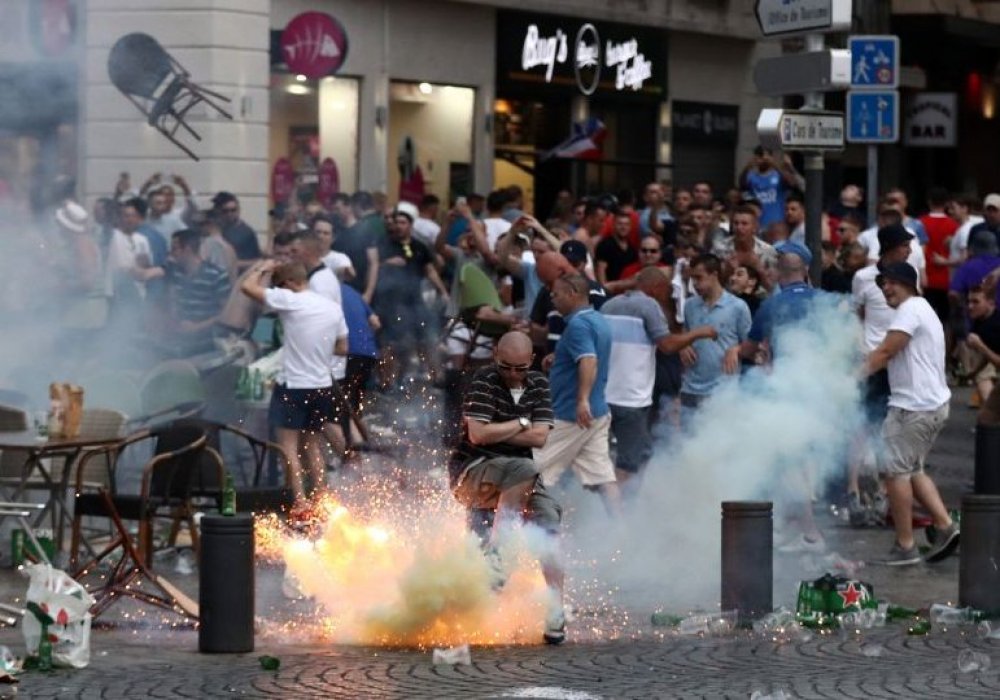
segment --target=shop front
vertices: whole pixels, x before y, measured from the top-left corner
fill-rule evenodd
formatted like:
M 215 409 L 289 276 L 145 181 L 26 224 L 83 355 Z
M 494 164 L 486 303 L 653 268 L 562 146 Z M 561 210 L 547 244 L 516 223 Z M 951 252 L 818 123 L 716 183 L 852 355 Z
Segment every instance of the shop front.
M 714 192 L 721 195 L 736 182 L 734 168 L 739 131 L 739 107 L 735 105 L 673 100 L 671 104 L 671 134 L 672 144 L 671 155 L 674 182 L 689 187 L 695 182 L 706 181 L 711 182 Z
M 660 137 L 667 94 L 667 32 L 639 26 L 551 15 L 501 11 L 497 13 L 496 66 L 497 99 L 494 107 L 495 181 L 499 184 L 519 184 L 543 216 L 560 189 L 569 188 L 579 195 L 628 189 L 638 191 L 666 165 Z
M 294 0 L 272 5 L 270 119 L 271 198 L 274 205 L 296 195 L 303 202 L 315 199 L 326 202 L 337 192 L 351 193 L 360 189 L 383 193 L 391 204 L 400 200 L 417 201 L 431 193 L 447 202 L 489 184 L 489 135 L 485 128 L 492 100 L 493 74 L 492 58 L 493 26 L 490 8 L 441 2 L 349 0 L 305 3 Z M 461 28 L 462 41 L 457 43 L 454 28 Z

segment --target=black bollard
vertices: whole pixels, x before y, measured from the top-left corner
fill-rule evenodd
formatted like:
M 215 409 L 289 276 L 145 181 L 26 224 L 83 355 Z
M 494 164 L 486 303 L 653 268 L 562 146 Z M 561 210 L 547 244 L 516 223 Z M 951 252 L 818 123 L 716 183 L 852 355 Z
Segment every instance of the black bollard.
M 201 561 L 199 567 L 199 600 L 200 608 L 199 651 L 209 653 L 242 653 L 254 651 L 255 582 L 253 518 L 245 513 L 233 516 L 206 515 L 201 518 Z
M 722 518 L 721 607 L 723 611 L 736 610 L 741 624 L 773 610 L 773 541 L 772 502 L 722 502 Z
M 977 424 L 975 436 L 975 493 L 980 494 L 1000 494 L 1000 425 Z
M 1000 613 L 1000 495 L 976 495 L 964 495 L 962 502 L 959 586 L 959 598 L 961 606 L 970 606 L 993 614 Z

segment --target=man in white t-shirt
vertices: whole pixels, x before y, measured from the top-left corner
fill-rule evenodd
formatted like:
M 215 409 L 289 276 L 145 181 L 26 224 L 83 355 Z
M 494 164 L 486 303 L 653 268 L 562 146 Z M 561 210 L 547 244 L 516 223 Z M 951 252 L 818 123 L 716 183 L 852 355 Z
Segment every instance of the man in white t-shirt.
M 321 262 L 334 273 L 340 281 L 351 282 L 357 275 L 350 258 L 345 253 L 331 249 L 334 239 L 334 221 L 324 214 L 319 214 L 311 220 L 310 229 L 319 238 L 322 255 Z
M 277 265 L 271 260 L 256 263 L 241 284 L 242 293 L 276 311 L 281 321 L 284 332 L 281 367 L 269 406 L 269 422 L 288 461 L 290 482 L 296 498 L 296 511 L 308 509 L 308 498 L 320 496 L 325 489 L 325 465 L 320 440 L 321 433 L 328 435 L 335 409 L 330 368 L 334 355 L 347 356 L 348 328 L 340 306 L 310 289 L 306 269 L 301 263 Z M 299 456 L 300 440 L 308 461 L 311 491 L 306 490 Z M 273 288 L 264 288 L 261 278 L 271 272 Z
M 912 522 L 913 499 L 919 501 L 932 517 L 938 532 L 925 559 L 929 562 L 940 561 L 955 551 L 960 535 L 958 524 L 952 521 L 933 480 L 924 472 L 925 460 L 948 417 L 951 397 L 945 374 L 945 339 L 942 324 L 929 303 L 917 293 L 917 271 L 904 261 L 883 266 L 877 279 L 889 306 L 897 310 L 884 340 L 867 358 L 866 369 L 868 375 L 887 367 L 890 387 L 889 409 L 882 430 L 884 447 L 879 466 L 886 486 L 895 529 L 895 542 L 884 564 L 894 566 L 918 564 L 922 558 L 914 540 Z
M 500 236 L 510 230 L 512 223 L 503 217 L 504 207 L 508 200 L 508 195 L 503 189 L 489 193 L 486 202 L 487 215 L 483 220 L 486 236 L 490 251 L 495 251 Z
M 413 236 L 426 244 L 429 248 L 433 249 L 441 230 L 440 226 L 437 222 L 439 212 L 440 200 L 435 194 L 425 194 L 418 207 L 418 215 L 413 224 Z
M 926 259 L 923 248 L 916 238 L 916 232 L 903 224 L 903 216 L 895 207 L 884 207 L 878 212 L 877 225 L 867 229 L 859 235 L 858 241 L 867 251 L 869 263 L 876 263 L 881 256 L 878 240 L 878 233 L 881 228 L 897 224 L 902 225 L 913 237 L 910 243 L 910 251 L 907 261 L 917 272 L 921 288 L 926 283 Z

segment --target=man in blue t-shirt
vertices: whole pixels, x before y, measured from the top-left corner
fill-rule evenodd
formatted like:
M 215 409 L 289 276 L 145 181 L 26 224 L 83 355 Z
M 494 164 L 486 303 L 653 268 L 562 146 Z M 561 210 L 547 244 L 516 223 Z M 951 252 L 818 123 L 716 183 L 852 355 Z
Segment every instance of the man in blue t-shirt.
M 788 241 L 775 248 L 779 254 L 777 270 L 781 291 L 765 300 L 754 317 L 747 339 L 741 346 L 741 355 L 746 358 L 753 358 L 760 364 L 767 362 L 768 357 L 781 359 L 774 339 L 781 329 L 802 321 L 813 311 L 819 291 L 809 286 L 807 276 L 812 257 L 808 249 L 799 243 Z M 825 550 L 825 541 L 814 520 L 808 476 L 799 465 L 792 465 L 785 469 L 783 477 L 791 502 L 787 504 L 788 520 L 796 519 L 801 529 L 798 534 L 775 548 L 782 553 L 821 552 Z
M 565 318 L 566 324 L 553 354 L 546 357 L 542 367 L 550 368 L 550 385 L 555 425 L 544 447 L 535 451 L 535 459 L 543 481 L 548 487 L 557 483 L 564 470 L 571 465 L 585 488 L 598 491 L 611 515 L 621 514 L 621 498 L 609 450 L 610 411 L 605 395 L 611 354 L 612 336 L 608 321 L 590 306 L 588 281 L 583 274 L 573 273 L 559 277 L 553 284 L 551 295 L 554 308 Z
M 804 189 L 804 180 L 795 170 L 790 160 L 786 157 L 780 161 L 776 161 L 771 151 L 759 145 L 754 151 L 753 159 L 745 166 L 739 178 L 740 187 L 760 203 L 762 211 L 759 219 L 760 229 L 765 230 L 770 224 L 784 219 L 786 194 L 792 189 Z

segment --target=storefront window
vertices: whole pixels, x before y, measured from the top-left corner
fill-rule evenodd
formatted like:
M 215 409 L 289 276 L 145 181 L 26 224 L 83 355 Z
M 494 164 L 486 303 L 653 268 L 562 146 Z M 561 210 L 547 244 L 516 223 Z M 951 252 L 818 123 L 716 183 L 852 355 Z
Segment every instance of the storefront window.
M 426 83 L 392 82 L 390 88 L 388 162 L 389 197 L 392 202 L 398 199 L 417 202 L 426 194 L 435 194 L 445 202 L 451 202 L 455 197 L 469 193 L 472 181 L 473 121 L 475 90 L 471 88 Z
M 299 184 L 298 193 L 302 201 L 319 198 L 317 191 L 321 166 L 327 158 L 332 160 L 336 170 L 336 191 L 351 193 L 357 189 L 358 167 L 358 106 L 360 83 L 359 79 L 337 76 L 312 80 L 289 74 L 273 74 L 271 83 L 270 160 L 272 168 L 281 158 L 287 158 Z

